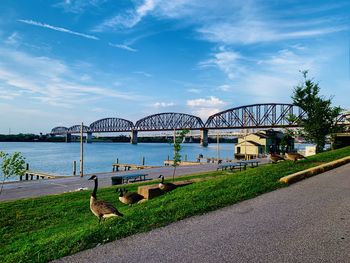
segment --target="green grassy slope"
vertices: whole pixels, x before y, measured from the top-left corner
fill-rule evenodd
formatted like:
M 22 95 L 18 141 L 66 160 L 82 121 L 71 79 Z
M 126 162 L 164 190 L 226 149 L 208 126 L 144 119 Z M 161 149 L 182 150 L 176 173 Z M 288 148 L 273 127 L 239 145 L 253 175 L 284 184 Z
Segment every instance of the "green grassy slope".
M 294 164 L 288 161 L 275 164 L 269 164 L 245 171 L 232 173 L 226 172 L 213 172 L 198 176 L 215 176 L 212 179 L 182 187 L 164 195 L 146 202 L 129 207 L 120 203 L 114 187 L 98 189 L 97 198 L 112 202 L 125 216 L 121 218 L 111 218 L 99 225 L 98 220 L 89 210 L 89 201 L 90 191 L 78 192 L 0 203 L 0 262 L 45 262 L 55 259 L 120 238 L 166 225 L 178 220 L 210 211 L 248 199 L 284 186 L 277 180 L 283 176 L 350 155 L 350 147 L 345 148 L 320 154 Z M 131 191 L 136 191 L 136 186 L 126 186 Z

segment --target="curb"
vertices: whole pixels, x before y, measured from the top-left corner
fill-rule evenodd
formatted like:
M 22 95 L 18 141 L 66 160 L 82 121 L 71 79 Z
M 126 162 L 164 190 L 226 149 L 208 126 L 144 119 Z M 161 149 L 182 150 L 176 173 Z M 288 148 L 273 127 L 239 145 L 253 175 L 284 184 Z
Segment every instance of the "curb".
M 327 163 L 314 167 L 283 177 L 279 179 L 279 182 L 287 184 L 290 184 L 321 173 L 325 172 L 343 165 L 349 163 L 350 161 L 350 156 L 348 156 L 343 158 Z

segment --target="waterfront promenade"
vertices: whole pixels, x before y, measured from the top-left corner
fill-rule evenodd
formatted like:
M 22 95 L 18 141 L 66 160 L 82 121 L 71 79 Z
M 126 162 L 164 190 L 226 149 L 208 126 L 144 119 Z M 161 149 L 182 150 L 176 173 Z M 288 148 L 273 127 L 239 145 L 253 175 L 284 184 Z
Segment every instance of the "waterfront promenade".
M 0 201 L 11 200 L 41 196 L 53 194 L 57 194 L 74 191 L 80 188 L 87 188 L 92 189 L 93 185 L 90 181 L 87 180 L 91 174 L 85 176 L 82 178 L 78 176 L 72 177 L 54 179 L 40 180 L 25 181 L 9 183 L 6 183 L 0 196 Z M 173 172 L 173 167 L 165 166 L 163 167 L 131 171 L 114 173 L 109 172 L 105 173 L 94 173 L 98 175 L 100 187 L 111 186 L 111 176 L 128 174 L 133 173 L 145 173 L 149 175 L 148 178 L 152 179 L 156 178 L 161 174 L 167 177 L 171 177 Z M 176 170 L 176 176 L 192 174 L 210 171 L 215 171 L 217 168 L 217 164 L 201 164 L 203 165 L 178 166 Z
M 338 168 L 289 186 L 228 207 L 199 216 L 192 217 L 152 231 L 132 236 L 90 249 L 56 261 L 57 262 L 96 262 L 100 263 L 109 262 L 236 262 L 349 262 L 350 256 L 350 173 L 350 163 Z

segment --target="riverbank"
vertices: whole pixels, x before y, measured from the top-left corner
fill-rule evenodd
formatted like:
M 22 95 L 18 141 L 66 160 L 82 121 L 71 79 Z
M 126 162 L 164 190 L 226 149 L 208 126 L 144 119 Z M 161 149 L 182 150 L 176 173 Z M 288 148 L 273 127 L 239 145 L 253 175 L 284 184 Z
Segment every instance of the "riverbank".
M 27 198 L 31 198 L 55 194 L 60 194 L 77 191 L 82 188 L 87 189 L 92 189 L 93 185 L 87 180 L 92 174 L 86 175 L 82 178 L 78 176 L 64 178 L 23 181 L 18 181 L 4 184 L 2 195 L 0 195 L 0 201 L 7 201 Z M 176 177 L 180 176 L 197 174 L 200 173 L 206 173 L 216 171 L 218 165 L 214 164 L 202 164 L 204 165 L 188 166 L 178 166 L 176 172 Z M 99 187 L 106 187 L 111 186 L 111 176 L 122 175 L 136 173 L 140 173 L 140 171 L 129 171 L 125 172 L 115 172 L 95 173 L 99 179 Z M 149 179 L 156 179 L 161 174 L 167 177 L 172 177 L 173 167 L 166 166 L 168 167 L 163 167 L 147 169 L 142 170 L 141 173 L 146 173 Z
M 78 252 L 85 249 L 138 233 L 148 231 L 194 215 L 201 214 L 227 206 L 262 194 L 286 186 L 278 181 L 281 177 L 350 155 L 350 147 L 341 149 L 326 152 L 295 163 L 287 161 L 276 164 L 268 164 L 254 168 L 250 168 L 245 171 L 232 173 L 222 171 L 206 173 L 188 177 L 215 177 L 209 180 L 191 184 L 146 202 L 129 207 L 120 203 L 115 192 L 115 187 L 108 187 L 99 189 L 97 194 L 98 198 L 112 202 L 123 213 L 125 217 L 111 219 L 99 225 L 96 218 L 89 210 L 89 199 L 90 191 L 82 191 L 9 202 L 0 202 L 0 224 L 1 230 L 0 241 L 1 245 L 0 262 L 45 262 Z M 126 185 L 128 191 L 136 191 L 137 185 Z

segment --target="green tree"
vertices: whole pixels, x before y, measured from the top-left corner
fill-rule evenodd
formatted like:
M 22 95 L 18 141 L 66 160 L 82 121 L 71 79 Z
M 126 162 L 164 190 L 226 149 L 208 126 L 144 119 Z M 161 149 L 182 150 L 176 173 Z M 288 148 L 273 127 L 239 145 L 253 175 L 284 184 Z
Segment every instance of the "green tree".
M 12 177 L 17 176 L 24 175 L 25 171 L 25 159 L 20 152 L 16 152 L 11 155 L 7 153 L 0 151 L 0 157 L 2 160 L 1 166 L 1 170 L 3 175 L 3 178 L 1 186 L 0 193 L 1 194 L 5 180 Z
M 308 71 L 302 71 L 304 79 L 302 83 L 295 87 L 292 97 L 293 103 L 306 112 L 305 116 L 300 119 L 296 118 L 296 116 L 292 116 L 293 120 L 304 129 L 300 130 L 301 135 L 307 140 L 315 144 L 316 144 L 316 152 L 322 152 L 326 142 L 326 137 L 332 133 L 339 132 L 341 128 L 336 125 L 336 120 L 342 109 L 339 107 L 332 107 L 332 98 L 327 99 L 319 95 L 320 89 L 319 85 L 307 77 Z
M 174 135 L 174 142 L 173 146 L 174 150 L 174 155 L 173 162 L 172 166 L 174 167 L 173 174 L 173 182 L 175 178 L 176 168 L 179 164 L 181 161 L 181 157 L 180 153 L 181 149 L 181 144 L 186 135 L 189 131 L 190 130 L 183 130 Z

